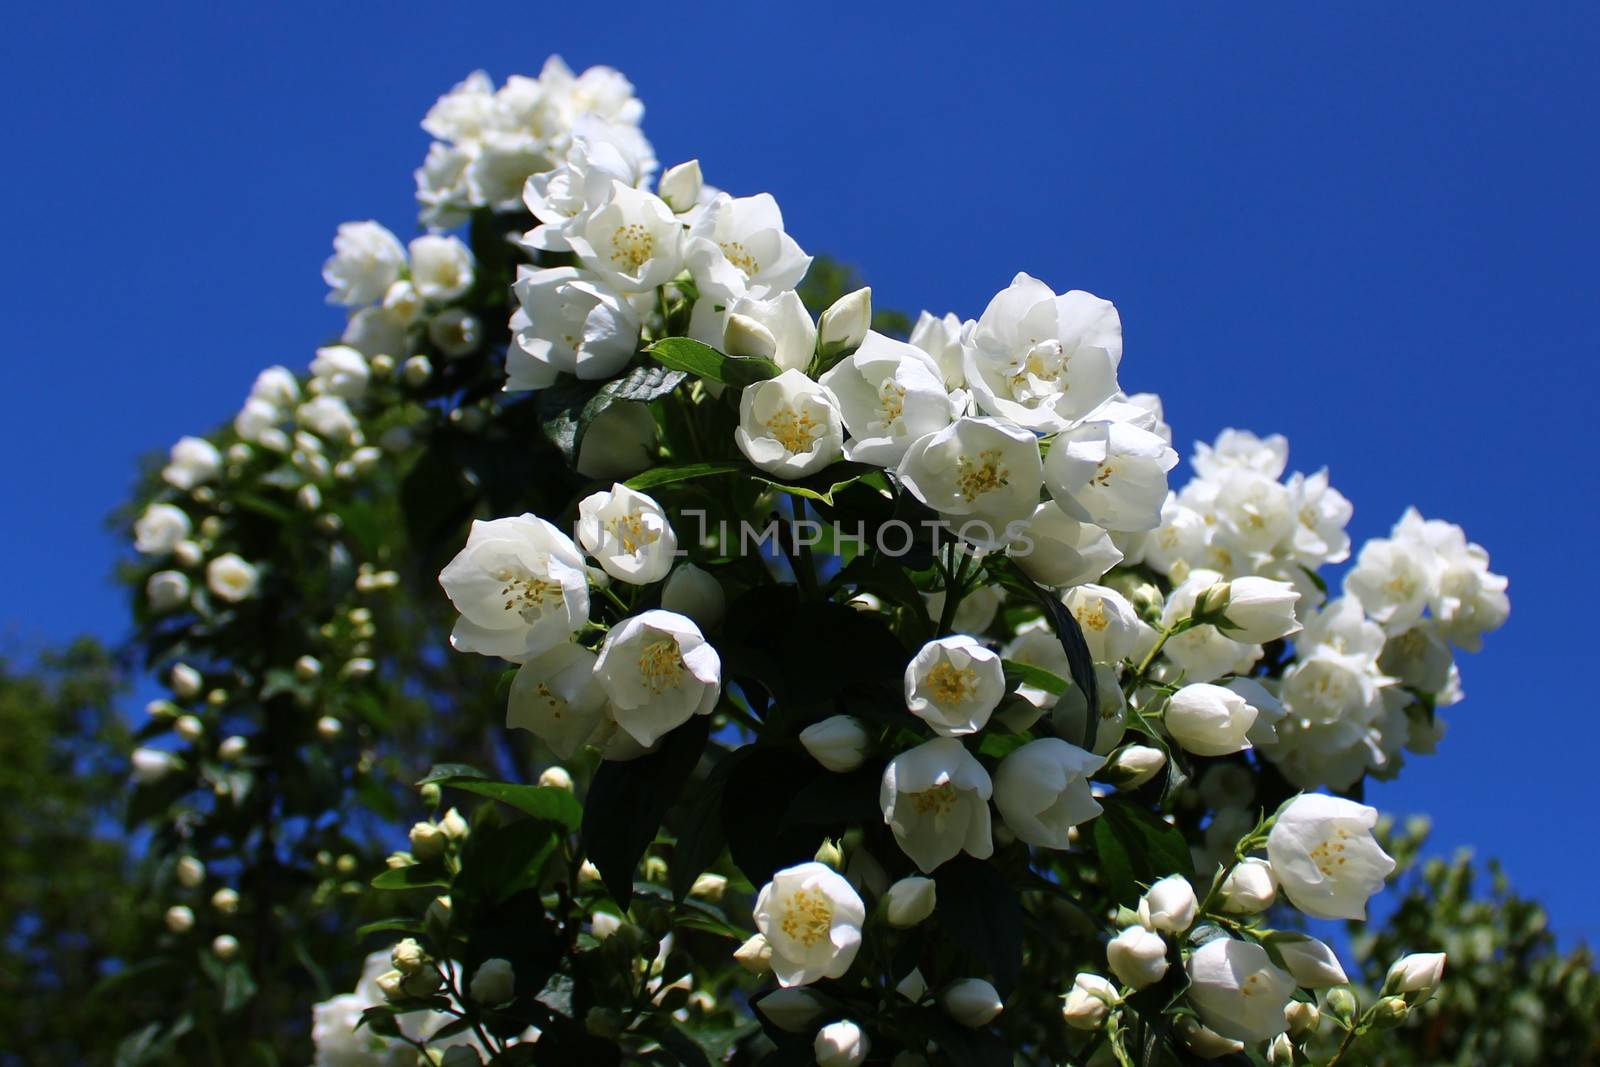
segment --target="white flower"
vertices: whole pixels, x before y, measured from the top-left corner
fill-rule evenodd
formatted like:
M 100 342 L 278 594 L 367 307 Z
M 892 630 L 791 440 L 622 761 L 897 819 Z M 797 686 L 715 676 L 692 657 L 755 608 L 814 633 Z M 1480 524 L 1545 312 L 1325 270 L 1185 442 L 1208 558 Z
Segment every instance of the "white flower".
M 984 413 L 1042 432 L 1062 430 L 1087 416 L 1117 394 L 1116 370 L 1122 351 L 1121 323 L 1113 304 L 1078 290 L 1058 296 L 1040 281 L 1020 272 L 1008 288 L 995 296 L 977 322 L 964 331 L 964 378 Z
M 263 401 L 278 407 L 291 406 L 300 399 L 300 390 L 295 374 L 282 366 L 271 366 L 261 371 L 253 382 L 250 392 L 250 398 Z
M 695 715 L 711 714 L 721 693 L 721 661 L 715 649 L 709 645 L 691 619 L 658 608 L 630 618 L 612 629 L 601 649 L 594 671 L 607 695 L 618 725 L 641 745 L 648 746 Z
M 428 322 L 428 339 L 447 358 L 457 358 L 475 351 L 481 342 L 482 328 L 477 317 L 462 307 L 450 307 L 436 314 Z
M 234 553 L 226 553 L 211 560 L 206 569 L 207 587 L 213 595 L 224 601 L 235 603 L 248 599 L 255 594 L 259 580 L 259 570 Z
M 515 984 L 514 970 L 510 962 L 502 958 L 491 958 L 482 963 L 474 973 L 469 984 L 469 995 L 479 1004 L 492 1007 L 510 1000 L 514 992 Z
M 896 465 L 914 440 L 947 427 L 953 415 L 950 400 L 931 360 L 918 348 L 869 331 L 854 353 L 823 374 L 820 383 L 832 390 L 838 401 L 844 422 L 852 437 L 845 450 L 848 459 L 884 467 Z
M 561 372 L 589 380 L 613 377 L 632 359 L 639 343 L 640 319 L 631 304 L 605 286 L 594 274 L 567 266 L 540 270 L 520 266 L 513 290 L 520 304 L 510 320 L 514 343 L 507 350 L 507 391 L 539 389 L 552 385 Z
M 688 234 L 685 258 L 702 295 L 728 302 L 746 294 L 765 298 L 796 287 L 807 271 L 811 260 L 785 231 L 781 211 L 770 193 L 736 199 L 724 193 L 716 196 L 695 221 Z
M 1273 941 L 1286 969 L 1300 986 L 1311 989 L 1325 988 L 1348 983 L 1348 978 L 1335 953 L 1328 945 L 1314 937 L 1304 936 L 1290 936 Z
M 1093 1030 L 1099 1027 L 1111 1009 L 1121 1002 L 1114 984 L 1096 974 L 1084 972 L 1076 975 L 1073 986 L 1063 998 L 1062 1012 L 1067 1025 L 1080 1030 Z
M 156 503 L 148 506 L 134 525 L 136 551 L 149 555 L 164 555 L 170 553 L 177 544 L 188 537 L 192 528 L 191 522 L 186 512 L 170 504 Z
M 668 168 L 660 177 L 657 190 L 659 196 L 680 215 L 689 211 L 699 204 L 703 185 L 703 178 L 698 160 L 694 159 Z
M 618 401 L 604 408 L 591 423 L 580 445 L 576 465 L 578 473 L 587 478 L 609 481 L 631 477 L 650 467 L 657 457 L 657 426 L 646 404 Z
M 1081 584 L 1071 589 L 1061 597 L 1062 602 L 1078 622 L 1094 662 L 1116 664 L 1131 657 L 1150 641 L 1150 628 L 1139 617 L 1135 608 L 1122 594 L 1108 587 L 1092 584 Z
M 1183 687 L 1169 699 L 1162 721 L 1168 734 L 1187 751 L 1200 756 L 1219 756 L 1251 747 L 1248 735 L 1258 713 L 1241 696 L 1231 690 L 1209 683 L 1195 683 Z
M 1040 847 L 1067 849 L 1069 829 L 1097 816 L 1103 810 L 1091 794 L 1088 777 L 1104 765 L 1104 759 L 1057 738 L 1041 738 L 1022 745 L 1002 759 L 994 775 L 994 801 L 1007 827 L 1021 840 Z
M 145 590 L 146 598 L 152 611 L 162 613 L 173 610 L 187 602 L 191 591 L 190 581 L 184 573 L 174 570 L 164 570 L 153 573 L 147 580 Z
M 1159 981 L 1168 969 L 1166 942 L 1157 934 L 1138 924 L 1124 928 L 1107 943 L 1107 960 L 1110 968 L 1120 981 L 1136 989 L 1140 989 Z
M 909 928 L 917 925 L 929 918 L 934 912 L 936 904 L 936 884 L 932 879 L 910 875 L 897 881 L 884 894 L 885 916 L 890 925 L 900 928 Z
M 567 232 L 567 240 L 586 268 L 595 273 L 608 287 L 622 293 L 647 292 L 671 280 L 683 266 L 683 231 L 671 208 L 654 195 L 613 179 L 606 202 L 591 213 L 574 219 Z
M 323 265 L 323 278 L 330 287 L 329 302 L 351 306 L 371 304 L 382 299 L 390 285 L 399 278 L 406 264 L 406 252 L 392 232 L 376 222 L 349 222 L 339 225 L 333 244 L 334 254 Z
M 221 471 L 223 463 L 222 457 L 218 450 L 206 440 L 191 436 L 183 436 L 173 445 L 169 454 L 169 462 L 162 471 L 162 477 L 169 484 L 180 490 L 186 491 L 213 480 Z
M 506 721 L 508 727 L 528 730 L 545 742 L 559 758 L 571 758 L 600 728 L 605 718 L 604 705 L 605 696 L 594 674 L 595 653 L 573 642 L 564 642 L 527 660 L 518 670 L 510 686 Z
M 1228 582 L 1229 594 L 1225 617 L 1231 627 L 1224 631 L 1235 640 L 1249 644 L 1263 644 L 1293 634 L 1301 629 L 1294 610 L 1301 595 L 1288 583 L 1255 576 L 1243 576 Z
M 896 756 L 886 768 L 880 788 L 880 807 L 901 848 L 926 874 L 964 850 L 978 859 L 989 858 L 993 850 L 988 802 L 993 790 L 991 779 L 980 763 L 955 738 L 936 738 Z
M 1198 625 L 1168 639 L 1163 655 L 1191 681 L 1208 682 L 1229 674 L 1246 674 L 1261 654 L 1260 646 L 1237 641 L 1210 625 Z M 1200 594 L 1217 583 L 1222 576 L 1210 570 L 1196 569 L 1168 596 L 1161 622 L 1170 627 L 1190 616 Z
M 1293 799 L 1278 815 L 1267 841 L 1268 858 L 1284 892 L 1295 906 L 1311 917 L 1364 920 L 1367 899 L 1381 889 L 1396 862 L 1383 851 L 1370 831 L 1379 818 L 1375 808 L 1323 794 L 1304 794 Z
M 863 287 L 838 298 L 821 315 L 818 323 L 819 349 L 825 356 L 857 348 L 864 340 L 870 328 L 872 316 L 871 287 Z
M 1399 633 L 1409 628 L 1419 620 L 1439 585 L 1439 560 L 1426 546 L 1411 540 L 1374 539 L 1363 545 L 1355 565 L 1346 575 L 1344 585 L 1346 592 L 1357 597 L 1369 616 L 1383 625 L 1388 633 Z
M 474 260 L 470 249 L 456 237 L 429 234 L 413 239 L 409 246 L 411 266 L 411 280 L 418 294 L 426 300 L 444 302 L 452 300 L 465 294 L 472 286 L 474 279 Z
M 927 311 L 922 311 L 909 336 L 909 343 L 924 351 L 933 359 L 947 390 L 957 390 L 965 385 L 961 339 L 963 324 L 955 314 L 947 314 L 941 318 Z
M 611 490 L 594 493 L 579 502 L 576 540 L 598 561 L 605 572 L 620 581 L 644 586 L 660 580 L 669 573 L 677 550 L 677 538 L 663 509 L 655 500 L 620 483 L 614 483 Z
M 1118 749 L 1107 764 L 1105 778 L 1122 789 L 1133 790 L 1149 781 L 1166 765 L 1167 757 L 1161 749 L 1143 745 L 1131 744 Z
M 1187 995 L 1206 1027 L 1225 1037 L 1248 1042 L 1268 1040 L 1288 1029 L 1284 1012 L 1296 986 L 1291 976 L 1272 964 L 1266 951 L 1256 943 L 1220 937 L 1194 950 L 1186 964 L 1190 984 Z
M 1224 910 L 1237 914 L 1255 914 L 1265 910 L 1275 901 L 1277 889 L 1277 880 L 1270 864 L 1265 860 L 1254 857 L 1247 857 L 1235 866 L 1224 881 L 1221 891 Z
M 325 393 L 346 399 L 357 399 L 365 393 L 370 379 L 370 367 L 362 353 L 343 344 L 319 348 L 310 366 L 311 375 Z
M 1137 909 L 1140 924 L 1151 930 L 1172 933 L 1183 933 L 1193 924 L 1199 904 L 1191 884 L 1182 875 L 1170 875 L 1155 882 L 1140 898 Z
M 713 298 L 703 298 L 694 303 L 688 335 L 734 356 L 756 356 L 770 359 L 783 370 L 806 370 L 815 351 L 816 327 L 798 293 L 788 290 L 764 298 L 742 296 L 729 303 Z
M 586 569 L 580 551 L 560 530 L 537 516 L 529 514 L 486 521 L 474 521 L 465 547 L 440 573 L 440 584 L 461 616 L 451 635 L 451 644 L 458 650 L 522 661 L 564 642 L 588 621 L 589 599 Z
M 983 727 L 1005 694 L 1004 674 L 1000 656 L 967 635 L 955 635 L 927 642 L 912 659 L 904 672 L 904 690 L 908 709 L 931 726 L 941 736 L 956 737 L 974 733 Z
M 1277 740 L 1276 724 L 1284 719 L 1287 713 L 1282 703 L 1260 682 L 1251 678 L 1234 677 L 1227 680 L 1223 687 L 1243 698 L 1247 705 L 1255 710 L 1256 714 L 1254 721 L 1247 732 L 1247 736 L 1252 745 L 1271 744 Z
M 830 717 L 809 726 L 800 732 L 799 738 L 808 753 L 830 772 L 845 773 L 857 769 L 864 761 L 869 744 L 869 737 L 858 719 L 843 714 Z
M 776 1026 L 788 1032 L 796 1033 L 806 1030 L 821 1014 L 822 1006 L 815 995 L 801 988 L 778 988 L 753 1004 L 761 1014 Z
M 720 622 L 725 612 L 726 596 L 719 581 L 714 576 L 691 563 L 685 562 L 677 566 L 668 577 L 662 588 L 661 601 L 662 608 L 693 619 L 703 629 L 712 628 Z
M 1037 508 L 1042 480 L 1042 468 L 1037 439 L 1028 431 L 990 418 L 960 418 L 944 429 L 913 442 L 898 466 L 896 475 L 918 500 L 940 513 L 960 537 L 982 548 L 999 548 L 1014 539 Z
M 1404 995 L 1409 994 L 1421 994 L 1425 996 L 1432 993 L 1440 983 L 1446 961 L 1446 953 L 1419 953 L 1406 955 L 1395 962 L 1388 971 L 1384 985 L 1385 993 Z
M 953 1020 L 964 1026 L 975 1028 L 987 1025 L 1002 1013 L 1004 1005 L 994 986 L 987 981 L 979 978 L 964 978 L 954 982 L 941 993 L 939 999 L 940 1005 Z
M 266 445 L 268 441 L 275 441 L 282 433 L 275 428 L 283 417 L 283 411 L 275 403 L 251 396 L 236 415 L 233 424 L 235 431 L 241 439 L 247 442 Z
M 859 1025 L 852 1021 L 844 1020 L 827 1024 L 819 1030 L 813 1042 L 814 1059 L 818 1067 L 858 1067 L 865 1062 L 871 1047 L 869 1038 Z
M 1153 530 L 1161 525 L 1161 509 L 1168 495 L 1167 474 L 1178 462 L 1177 453 L 1158 435 L 1125 422 L 1095 421 L 1064 430 L 1053 438 L 1043 465 L 1045 486 L 1067 514 L 1111 530 L 1135 532 Z
M 181 765 L 179 759 L 170 752 L 146 747 L 134 749 L 130 756 L 131 776 L 135 784 L 146 785 L 159 781 Z
M 409 339 L 411 323 L 403 311 L 380 306 L 361 309 L 351 316 L 341 336 L 341 342 L 359 351 L 370 358 L 383 355 L 398 359 L 406 356 L 410 343 Z
M 754 906 L 754 924 L 771 945 L 773 971 L 781 985 L 787 987 L 809 984 L 823 978 L 840 978 L 847 972 L 861 944 L 865 907 L 860 897 L 845 878 L 822 863 L 809 862 L 775 872 L 771 881 L 761 889 Z
M 1124 559 L 1105 529 L 1071 518 L 1052 500 L 1039 505 L 1025 527 L 1009 546 L 1009 554 L 1032 579 L 1046 586 L 1063 588 L 1095 581 Z
M 842 456 L 843 425 L 837 402 L 829 390 L 792 368 L 774 378 L 752 384 L 742 391 L 739 406 L 739 425 L 735 431 L 735 441 L 742 452 L 758 469 L 785 478 L 799 478 L 817 472 Z
M 566 234 L 575 221 L 604 205 L 614 179 L 630 187 L 643 187 L 656 164 L 651 146 L 635 126 L 608 121 L 595 115 L 586 115 L 573 125 L 571 145 L 562 164 L 551 170 L 531 175 L 522 191 L 524 203 L 540 224 L 523 238 L 529 248 L 546 251 L 570 251 Z M 667 200 L 664 184 L 661 196 Z
M 321 437 L 331 440 L 341 441 L 350 439 L 360 428 L 356 418 L 344 400 L 334 395 L 320 395 L 299 406 L 296 411 L 297 420 Z

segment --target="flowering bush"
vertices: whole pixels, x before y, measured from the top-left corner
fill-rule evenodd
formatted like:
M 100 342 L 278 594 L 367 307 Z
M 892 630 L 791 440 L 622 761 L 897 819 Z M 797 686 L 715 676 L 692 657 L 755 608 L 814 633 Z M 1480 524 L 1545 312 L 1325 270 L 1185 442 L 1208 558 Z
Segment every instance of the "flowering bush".
M 1435 747 L 1460 688 L 1454 657 L 1507 617 L 1506 583 L 1458 527 L 1411 512 L 1360 551 L 1336 592 L 1327 569 L 1350 558 L 1350 505 L 1322 472 L 1289 474 L 1287 441 L 1232 429 L 1194 450 L 1188 484 L 1168 485 L 1179 458 L 1159 397 L 1123 391 L 1121 318 L 1112 302 L 1018 273 L 974 321 L 924 313 L 904 338 L 863 289 L 831 295 L 815 319 L 800 290 L 811 264 L 770 195 L 734 196 L 706 185 L 695 160 L 659 171 L 626 78 L 551 61 L 537 79 L 471 77 L 438 101 L 423 123 L 436 140 L 416 178 L 424 233 L 406 245 L 376 221 L 342 225 L 323 273 L 348 322 L 302 378 L 276 367 L 262 374 L 228 432 L 179 442 L 134 530 L 148 646 L 171 686 L 134 758 L 138 805 L 171 856 L 168 960 L 198 951 L 221 1018 L 286 987 L 298 962 L 324 960 L 346 984 L 314 1010 L 317 1063 L 685 1063 L 1144 1063 L 1240 1055 L 1285 1064 L 1312 1045 L 1342 1059 L 1370 1031 L 1398 1026 L 1439 984 L 1443 956 L 1410 955 L 1361 1003 L 1331 947 L 1299 930 L 1297 916 L 1359 920 L 1394 868 L 1360 785 Z M 433 810 L 363 892 L 406 780 Z M 193 1040 L 194 1019 L 142 1034 L 141 1055 Z M 365 960 L 342 949 L 371 936 L 391 944 Z M 509 731 L 537 743 L 530 775 Z

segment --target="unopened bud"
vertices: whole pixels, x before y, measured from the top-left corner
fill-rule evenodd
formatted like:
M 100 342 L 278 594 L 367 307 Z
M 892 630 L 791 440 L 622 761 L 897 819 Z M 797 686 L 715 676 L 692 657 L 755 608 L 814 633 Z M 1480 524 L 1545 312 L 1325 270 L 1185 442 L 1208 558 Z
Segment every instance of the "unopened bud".
M 1268 1047 L 1267 1060 L 1271 1067 L 1291 1067 L 1294 1062 L 1294 1049 L 1292 1041 L 1287 1034 L 1279 1034 Z
M 211 946 L 214 954 L 221 960 L 225 962 L 233 959 L 237 956 L 239 949 L 239 942 L 234 936 L 223 934 L 214 938 Z
M 933 880 L 923 877 L 911 876 L 895 882 L 885 894 L 885 916 L 891 925 L 900 928 L 908 928 L 918 925 L 933 914 L 936 904 L 936 886 Z
M 1404 999 L 1398 996 L 1388 996 L 1379 1001 L 1372 1013 L 1373 1025 L 1380 1029 L 1391 1029 L 1403 1024 L 1410 1010 Z
M 308 654 L 300 656 L 294 664 L 294 672 L 297 679 L 303 682 L 309 682 L 314 681 L 321 675 L 322 667 L 320 660 Z
M 211 898 L 212 907 L 224 915 L 231 915 L 237 912 L 240 902 L 240 897 L 236 890 L 225 887 L 217 890 Z
M 735 960 L 747 971 L 753 974 L 763 974 L 771 971 L 772 947 L 763 934 L 757 933 L 742 944 L 733 954 Z
M 1302 1039 L 1315 1032 L 1320 1023 L 1321 1013 L 1315 1004 L 1307 1001 L 1293 1000 L 1286 1006 L 1285 1013 L 1290 1035 L 1298 1039 Z
M 1329 1013 L 1342 1022 L 1348 1024 L 1352 1023 L 1358 1010 L 1358 1004 L 1354 994 L 1346 987 L 1337 987 L 1328 992 L 1324 1004 Z
M 860 346 L 871 324 L 872 310 L 870 287 L 864 287 L 837 299 L 820 317 L 818 331 L 819 349 L 825 356 L 852 350 Z
M 424 804 L 431 808 L 435 808 L 439 805 L 442 795 L 441 787 L 436 783 L 430 782 L 420 787 L 420 795 Z
M 406 938 L 395 944 L 391 950 L 391 962 L 394 968 L 407 976 L 414 975 L 428 966 L 429 956 L 414 938 Z
M 407 359 L 403 366 L 403 378 L 406 384 L 414 388 L 420 387 L 426 384 L 432 376 L 432 364 L 426 356 L 416 355 Z
M 179 663 L 173 667 L 170 676 L 170 683 L 175 694 L 180 699 L 189 700 L 198 696 L 203 691 L 203 679 L 199 671 L 187 664 Z
M 196 888 L 204 881 L 206 869 L 203 863 L 195 857 L 185 856 L 179 859 L 176 864 L 176 876 L 179 884 L 187 888 Z
M 554 765 L 541 772 L 537 781 L 538 786 L 549 788 L 558 788 L 571 792 L 574 787 L 572 776 L 565 768 L 558 765 Z
M 1134 744 L 1122 747 L 1113 754 L 1101 775 L 1106 780 L 1121 789 L 1134 789 L 1151 780 L 1165 766 L 1167 757 L 1164 752 L 1154 747 Z
M 729 318 L 724 334 L 724 349 L 728 355 L 738 357 L 754 357 L 770 359 L 777 353 L 777 341 L 772 332 L 758 320 L 738 313 L 732 313 Z
M 467 836 L 470 831 L 470 826 L 457 808 L 451 807 L 439 822 L 440 829 L 451 839 L 459 841 Z
M 444 854 L 448 838 L 442 830 L 432 822 L 417 822 L 411 829 L 408 836 L 412 853 L 421 861 L 435 860 Z
M 219 759 L 228 762 L 238 760 L 244 756 L 248 748 L 247 738 L 235 735 L 225 739 L 218 747 L 217 754 Z
M 939 1003 L 950 1017 L 961 1025 L 974 1028 L 985 1026 L 1003 1012 L 1003 1003 L 993 985 L 985 980 L 977 978 L 965 978 L 952 983 L 940 996 Z
M 336 739 L 342 734 L 343 726 L 339 719 L 331 716 L 323 716 L 318 719 L 316 726 L 319 737 L 325 741 L 332 741 Z
M 728 884 L 728 879 L 724 876 L 708 872 L 698 876 L 693 883 L 690 890 L 690 896 L 716 903 L 722 900 Z
M 698 160 L 694 159 L 671 167 L 663 173 L 658 183 L 658 195 L 676 214 L 682 214 L 697 206 L 703 185 L 701 169 Z
M 485 1006 L 499 1005 L 511 999 L 514 993 L 515 977 L 511 963 L 503 958 L 493 958 L 484 962 L 474 974 L 469 984 L 469 991 L 473 1000 Z
M 817 850 L 814 857 L 816 861 L 836 870 L 842 870 L 844 862 L 842 851 L 838 843 L 830 839 L 825 839 Z
M 186 906 L 176 905 L 169 908 L 166 912 L 164 918 L 167 927 L 173 934 L 185 934 L 193 928 L 195 920 L 192 910 Z
M 174 724 L 174 729 L 179 736 L 190 743 L 195 743 L 204 736 L 204 727 L 200 720 L 192 715 L 183 715 L 178 718 Z
M 1223 618 L 1231 600 L 1231 588 L 1229 582 L 1219 582 L 1203 590 L 1196 599 L 1192 613 L 1193 619 L 1210 622 Z

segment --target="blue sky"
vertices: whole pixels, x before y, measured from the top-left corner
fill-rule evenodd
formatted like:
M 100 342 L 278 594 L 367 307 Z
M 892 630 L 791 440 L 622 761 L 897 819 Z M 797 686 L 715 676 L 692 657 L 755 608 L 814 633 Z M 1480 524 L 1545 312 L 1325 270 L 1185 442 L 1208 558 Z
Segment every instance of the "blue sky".
M 646 127 L 665 164 L 698 155 L 710 181 L 736 192 L 772 191 L 803 246 L 855 262 L 883 305 L 975 315 L 1017 269 L 1114 299 L 1125 321 L 1124 385 L 1162 392 L 1182 451 L 1228 424 L 1289 435 L 1294 468 L 1326 467 L 1356 506 L 1355 537 L 1383 534 L 1407 504 L 1462 524 L 1512 580 L 1513 621 L 1462 665 L 1466 693 L 1441 752 L 1372 794 L 1388 810 L 1432 812 L 1439 850 L 1470 844 L 1505 858 L 1517 887 L 1548 900 L 1565 939 L 1600 937 L 1582 874 L 1600 871 L 1573 822 L 1592 819 L 1600 728 L 1584 686 L 1596 666 L 1587 600 L 1599 507 L 1590 459 L 1600 337 L 1596 281 L 1600 10 L 1590 5 L 1150 5 L 1115 13 L 1109 4 L 608 5 L 595 23 L 592 5 L 134 5 L 25 5 L 12 10 L 0 52 L 8 146 L 0 193 L 11 206 L 0 290 L 12 402 L 5 421 L 2 643 L 13 648 L 84 631 L 121 636 L 125 611 L 108 577 L 119 549 L 101 521 L 130 486 L 136 457 L 232 413 L 259 367 L 304 364 L 337 323 L 318 273 L 338 222 L 374 216 L 404 234 L 414 219 L 411 173 L 428 143 L 416 123 L 436 95 L 472 69 L 535 73 L 547 53 L 625 69 L 647 104 Z

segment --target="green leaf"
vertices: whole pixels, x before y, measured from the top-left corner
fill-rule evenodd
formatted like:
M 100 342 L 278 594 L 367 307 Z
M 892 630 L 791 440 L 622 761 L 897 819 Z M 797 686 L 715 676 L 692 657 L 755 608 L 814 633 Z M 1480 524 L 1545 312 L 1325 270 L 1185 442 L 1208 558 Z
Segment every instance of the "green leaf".
M 1073 681 L 1086 697 L 1086 707 L 1084 735 L 1079 744 L 1085 751 L 1093 751 L 1100 717 L 1099 691 L 1092 656 L 1077 619 L 1058 598 L 1039 586 L 1008 556 L 1006 562 L 1009 566 L 1009 578 L 1033 596 L 1043 609 L 1067 657 Z
M 397 917 L 388 919 L 379 920 L 359 926 L 355 933 L 357 940 L 363 939 L 372 933 L 402 933 L 414 935 L 423 932 L 424 926 L 420 920 L 409 918 Z
M 996 987 L 1004 996 L 1014 986 L 1021 973 L 1024 928 L 1022 907 L 1017 892 L 992 864 L 963 855 L 940 866 L 933 874 L 937 888 L 936 914 L 941 929 L 950 940 L 985 964 L 993 976 Z
M 857 482 L 861 476 L 855 475 L 842 480 L 826 482 L 826 487 L 811 488 L 806 486 L 781 483 L 757 475 L 755 480 L 781 492 L 794 496 L 801 497 L 829 505 L 834 504 L 834 494 L 848 488 Z
M 603 882 L 617 903 L 625 908 L 632 899 L 634 870 L 658 831 L 665 812 L 674 803 L 697 764 L 709 735 L 709 717 L 697 716 L 668 734 L 658 751 L 631 761 L 602 761 L 592 781 L 584 808 L 581 829 L 584 852 L 600 871 Z
M 1058 696 L 1066 692 L 1071 686 L 1071 682 L 1041 668 L 1013 660 L 1002 660 L 1008 687 L 1014 687 L 1019 684 L 1026 684 L 1050 694 Z
M 644 350 L 667 368 L 695 375 L 705 380 L 741 387 L 778 376 L 781 370 L 772 360 L 762 357 L 735 357 L 724 354 L 709 346 L 686 337 L 668 337 L 655 342 Z
M 1192 857 L 1182 833 L 1145 808 L 1114 799 L 1105 800 L 1102 815 L 1094 822 L 1092 836 L 1109 889 L 1117 902 L 1131 905 L 1139 895 L 1141 885 L 1148 885 L 1169 874 L 1177 873 L 1193 879 Z
M 536 818 L 560 825 L 570 831 L 578 829 L 582 818 L 582 804 L 567 790 L 554 787 L 543 787 L 482 780 L 477 778 L 441 778 L 434 780 L 437 784 L 487 797 L 508 805 Z
M 448 876 L 438 868 L 422 865 L 415 865 L 410 867 L 392 868 L 384 871 L 371 880 L 371 886 L 376 889 L 397 890 L 431 887 L 448 887 L 450 883 Z
M 455 763 L 435 764 L 428 774 L 414 783 L 418 787 L 430 784 L 441 783 L 448 780 L 471 779 L 490 780 L 490 775 L 469 765 Z
M 720 461 L 668 467 L 655 468 L 627 480 L 624 484 L 635 490 L 643 490 L 664 484 L 737 472 L 748 469 L 746 464 L 735 461 Z

